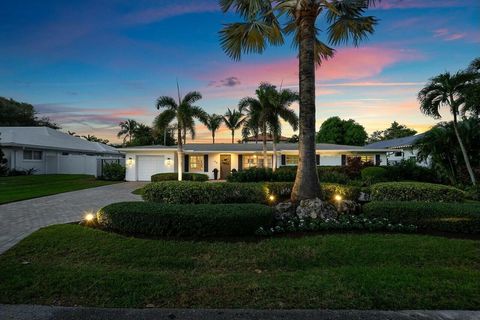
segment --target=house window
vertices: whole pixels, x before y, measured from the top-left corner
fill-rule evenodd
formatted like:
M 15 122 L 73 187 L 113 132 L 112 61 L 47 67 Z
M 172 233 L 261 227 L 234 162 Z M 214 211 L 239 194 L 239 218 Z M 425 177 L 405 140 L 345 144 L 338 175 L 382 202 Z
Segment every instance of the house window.
M 251 155 L 247 155 L 243 156 L 243 168 L 259 167 L 263 167 L 263 163 L 264 161 L 263 156 Z M 267 167 L 272 167 L 272 156 L 267 156 Z
M 288 165 L 298 165 L 299 160 L 299 156 L 297 155 L 286 155 L 285 160 L 285 164 Z
M 358 158 L 360 159 L 361 163 L 366 163 L 371 162 L 373 164 L 375 159 L 373 155 L 363 155 L 361 156 L 348 156 L 347 159 L 347 164 L 351 159 Z
M 26 150 L 24 150 L 23 153 L 23 159 L 26 160 L 42 160 L 42 155 L 43 157 L 42 151 Z
M 395 157 L 399 157 L 403 156 L 403 152 L 395 152 L 394 155 Z
M 204 165 L 203 163 L 204 157 L 202 156 L 190 156 L 189 162 L 190 164 L 190 169 L 193 170 L 202 170 L 204 169 Z

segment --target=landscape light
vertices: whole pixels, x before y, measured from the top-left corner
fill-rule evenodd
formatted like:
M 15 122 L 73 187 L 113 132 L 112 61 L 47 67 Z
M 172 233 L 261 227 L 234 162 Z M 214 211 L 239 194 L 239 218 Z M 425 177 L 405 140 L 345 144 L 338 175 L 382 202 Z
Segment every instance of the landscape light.
M 341 201 L 342 199 L 341 195 L 338 195 L 338 194 L 334 196 L 334 199 L 337 201 Z
M 273 202 L 275 200 L 275 196 L 274 195 L 270 195 L 269 198 L 269 200 Z
M 88 213 L 84 216 L 84 220 L 88 222 L 91 222 L 95 217 L 92 213 Z

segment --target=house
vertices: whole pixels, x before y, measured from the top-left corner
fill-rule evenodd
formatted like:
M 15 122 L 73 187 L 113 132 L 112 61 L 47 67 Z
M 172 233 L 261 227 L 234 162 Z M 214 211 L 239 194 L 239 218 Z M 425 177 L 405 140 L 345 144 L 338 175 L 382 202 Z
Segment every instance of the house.
M 124 156 L 114 148 L 101 143 L 88 141 L 81 138 L 72 136 L 57 130 L 46 127 L 0 127 L 0 146 L 6 157 L 8 166 L 10 170 L 26 170 L 33 169 L 35 174 L 86 174 L 98 176 L 101 175 L 102 164 L 106 161 L 124 162 Z
M 366 145 L 365 148 L 370 148 L 391 149 L 387 154 L 387 165 L 394 165 L 399 163 L 403 160 L 410 160 L 412 159 L 416 161 L 418 165 L 424 166 L 426 167 L 430 165 L 430 161 L 428 159 L 425 161 L 419 161 L 417 157 L 418 157 L 418 150 L 415 146 L 416 141 L 424 136 L 424 133 L 415 135 L 401 138 L 381 141 Z
M 250 167 L 259 167 L 263 166 L 262 144 L 248 143 L 244 144 L 188 144 L 184 145 L 182 172 L 206 173 L 213 180 L 213 169 L 219 169 L 219 179 L 224 179 L 234 169 L 239 171 Z M 126 181 L 150 181 L 150 177 L 155 173 L 178 172 L 177 146 L 165 146 L 153 145 L 151 146 L 129 147 L 118 149 L 126 155 Z M 337 166 L 346 165 L 350 157 L 359 157 L 364 161 L 371 161 L 377 165 L 386 164 L 386 154 L 388 149 L 328 144 L 316 144 L 316 157 L 317 165 L 324 166 Z M 298 144 L 290 143 L 280 143 L 276 145 L 277 156 L 273 156 L 273 144 L 267 144 L 267 166 L 271 168 L 274 160 L 278 166 L 293 166 L 298 164 Z
M 243 143 L 263 143 L 263 138 L 265 137 L 261 134 L 257 136 L 250 136 L 244 139 L 243 138 Z M 277 138 L 279 143 L 285 143 L 289 142 L 289 138 L 282 136 L 280 136 Z M 266 137 L 266 142 L 269 143 L 273 143 L 273 137 L 271 134 L 267 134 Z

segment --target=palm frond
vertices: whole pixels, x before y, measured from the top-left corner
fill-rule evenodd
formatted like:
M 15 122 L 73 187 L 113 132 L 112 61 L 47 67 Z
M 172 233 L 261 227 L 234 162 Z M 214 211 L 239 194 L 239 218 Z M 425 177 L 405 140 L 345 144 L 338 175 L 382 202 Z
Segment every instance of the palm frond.
M 157 109 L 164 108 L 176 109 L 178 108 L 178 104 L 177 103 L 172 97 L 166 96 L 162 96 L 158 98 L 156 102 L 156 107 Z

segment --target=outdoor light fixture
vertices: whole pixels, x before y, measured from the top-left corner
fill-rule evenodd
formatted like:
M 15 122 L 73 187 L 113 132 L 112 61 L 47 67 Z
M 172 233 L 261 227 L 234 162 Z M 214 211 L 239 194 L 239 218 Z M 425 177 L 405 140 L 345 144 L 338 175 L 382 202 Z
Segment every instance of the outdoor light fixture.
M 269 200 L 273 202 L 275 200 L 275 196 L 274 195 L 270 195 L 269 198 Z
M 130 166 L 132 166 L 133 162 L 133 161 L 132 157 L 129 157 L 127 161 L 127 165 Z
M 92 213 L 88 213 L 84 216 L 84 220 L 87 222 L 91 222 L 95 217 Z
M 165 164 L 166 162 L 166 166 L 170 166 L 171 164 L 171 158 L 167 158 Z
M 342 199 L 341 195 L 338 195 L 338 194 L 334 196 L 334 199 L 337 201 L 341 201 Z

